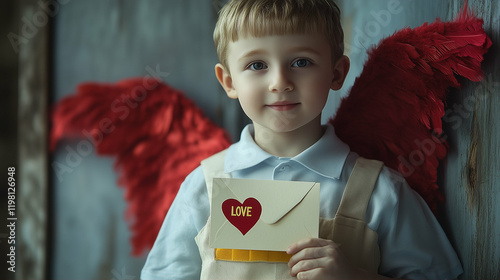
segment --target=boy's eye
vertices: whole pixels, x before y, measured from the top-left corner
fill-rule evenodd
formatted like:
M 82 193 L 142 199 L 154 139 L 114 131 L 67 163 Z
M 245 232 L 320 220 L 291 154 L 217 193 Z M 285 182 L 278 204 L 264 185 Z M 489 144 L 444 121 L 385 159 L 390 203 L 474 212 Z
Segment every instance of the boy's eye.
M 305 59 L 300 59 L 296 60 L 293 64 L 292 67 L 298 67 L 300 68 L 305 67 L 309 65 L 310 65 L 311 62 L 309 60 Z
M 261 62 L 255 62 L 251 64 L 250 63 L 249 68 L 252 70 L 257 70 L 255 71 L 262 70 L 263 70 L 267 68 L 265 64 Z

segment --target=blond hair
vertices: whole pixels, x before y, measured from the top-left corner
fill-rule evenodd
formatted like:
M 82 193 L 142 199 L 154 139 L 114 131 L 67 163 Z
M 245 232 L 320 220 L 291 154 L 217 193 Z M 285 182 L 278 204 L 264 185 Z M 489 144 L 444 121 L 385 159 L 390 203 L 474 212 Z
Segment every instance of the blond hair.
M 227 68 L 227 51 L 229 43 L 237 41 L 240 36 L 244 38 L 248 36 L 259 37 L 270 35 L 304 34 L 318 32 L 324 33 L 332 50 L 332 58 L 335 61 L 343 55 L 344 49 L 344 36 L 340 21 L 340 10 L 333 0 L 231 0 L 219 11 L 219 17 L 214 32 L 213 36 L 216 49 L 219 60 L 223 66 Z

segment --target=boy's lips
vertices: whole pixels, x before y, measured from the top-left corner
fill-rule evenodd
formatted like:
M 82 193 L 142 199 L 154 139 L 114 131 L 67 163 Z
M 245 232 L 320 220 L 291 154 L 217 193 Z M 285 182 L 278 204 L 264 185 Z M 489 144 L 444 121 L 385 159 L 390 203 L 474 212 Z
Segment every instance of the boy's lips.
M 291 110 L 298 106 L 300 103 L 291 102 L 287 101 L 279 101 L 281 102 L 276 102 L 272 104 L 266 106 L 277 111 L 286 111 Z

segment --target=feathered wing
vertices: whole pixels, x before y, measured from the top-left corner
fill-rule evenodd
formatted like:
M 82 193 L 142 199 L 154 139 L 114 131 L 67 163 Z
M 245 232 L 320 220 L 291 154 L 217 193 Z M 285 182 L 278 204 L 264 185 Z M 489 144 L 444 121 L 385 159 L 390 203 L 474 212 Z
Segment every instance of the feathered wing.
M 406 28 L 381 41 L 377 47 L 369 51 L 369 56 L 362 73 L 356 80 L 347 97 L 343 99 L 337 113 L 330 121 L 334 125 L 337 135 L 355 151 L 364 157 L 381 160 L 388 166 L 402 173 L 408 182 L 426 201 L 434 211 L 443 198 L 436 183 L 439 160 L 444 158 L 447 153 L 446 139 L 442 134 L 442 118 L 445 112 L 443 102 L 450 87 L 460 87 L 456 76 L 461 76 L 472 81 L 480 81 L 484 75 L 480 66 L 483 56 L 491 45 L 491 41 L 483 29 L 483 21 L 473 16 L 465 7 L 463 11 L 453 22 L 442 22 L 438 20 L 431 24 L 426 24 L 414 29 Z
M 157 80 L 144 78 L 125 79 L 114 84 L 85 83 L 78 85 L 76 93 L 63 99 L 57 103 L 52 116 L 51 149 L 54 150 L 58 141 L 64 138 L 84 138 L 93 142 L 99 155 L 108 155 L 116 157 L 115 166 L 119 174 L 119 185 L 124 187 L 127 204 L 127 216 L 131 222 L 133 254 L 138 255 L 144 250 L 152 247 L 167 212 L 182 182 L 188 174 L 198 166 L 200 161 L 230 145 L 228 134 L 209 120 L 196 105 L 180 92 Z

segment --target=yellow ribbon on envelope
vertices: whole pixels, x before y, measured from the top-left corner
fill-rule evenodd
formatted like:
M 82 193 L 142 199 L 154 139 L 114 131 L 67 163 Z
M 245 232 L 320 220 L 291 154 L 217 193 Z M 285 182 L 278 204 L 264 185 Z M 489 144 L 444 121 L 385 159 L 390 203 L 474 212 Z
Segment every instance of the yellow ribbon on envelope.
M 292 255 L 288 255 L 286 252 L 278 251 L 248 250 L 228 249 L 217 248 L 215 252 L 215 260 L 231 261 L 242 262 L 283 262 L 287 263 L 290 259 Z

